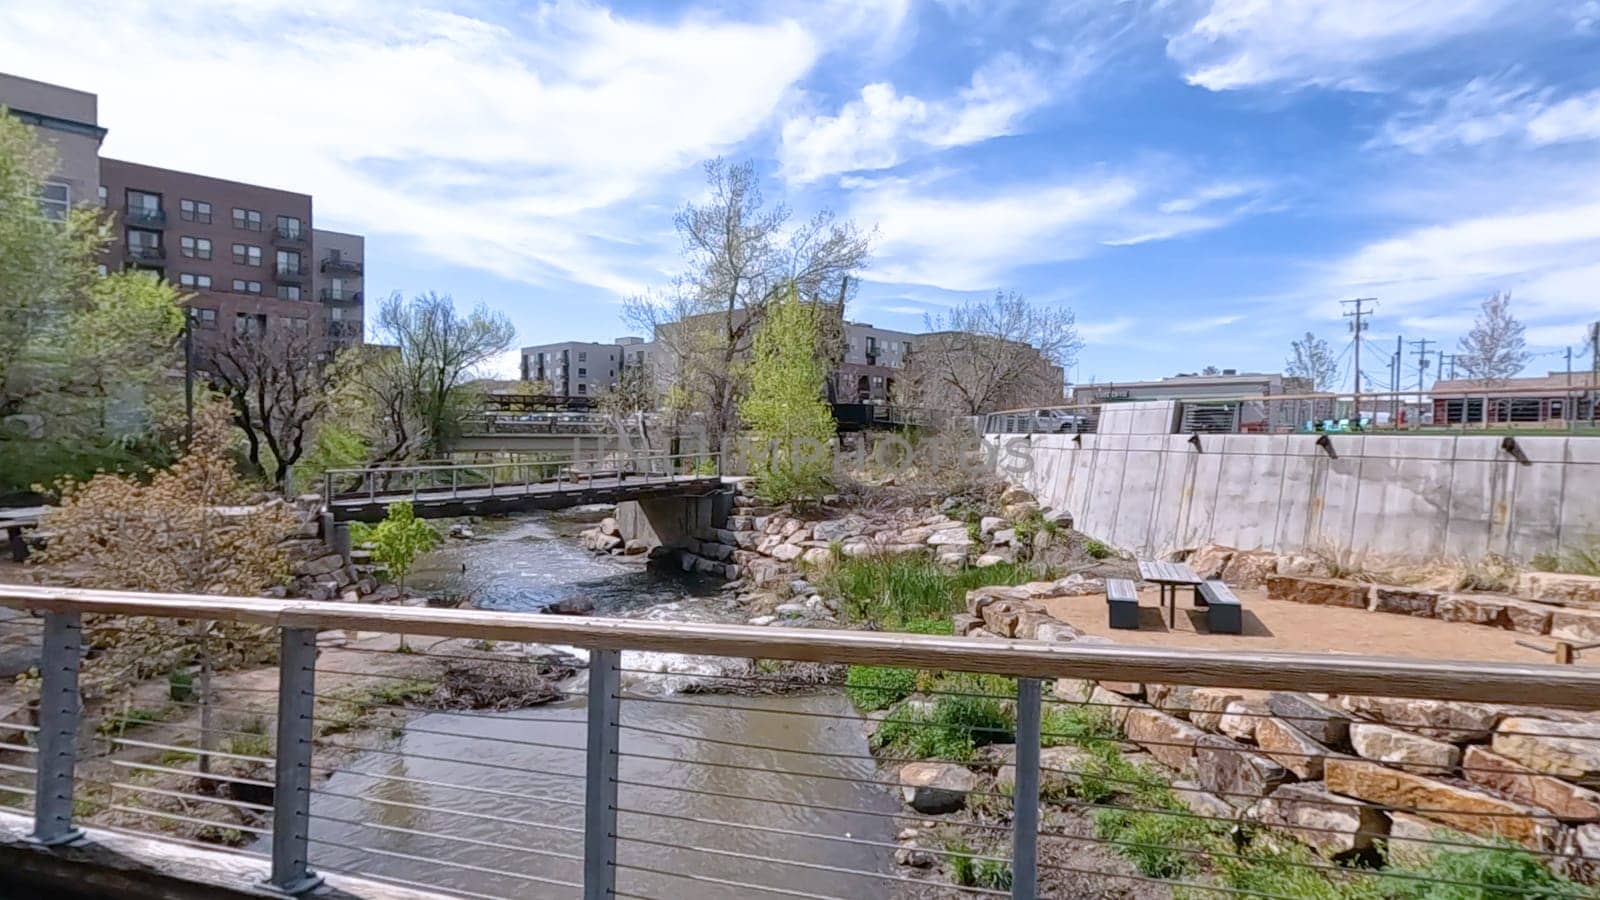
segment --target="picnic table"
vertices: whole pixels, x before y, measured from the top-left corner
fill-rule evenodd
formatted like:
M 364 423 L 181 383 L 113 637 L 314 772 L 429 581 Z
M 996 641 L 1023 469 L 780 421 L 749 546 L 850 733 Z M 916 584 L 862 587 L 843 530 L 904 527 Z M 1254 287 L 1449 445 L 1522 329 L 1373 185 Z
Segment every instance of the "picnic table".
M 24 561 L 28 553 L 27 545 L 22 535 L 23 530 L 37 527 L 41 516 L 46 508 L 42 506 L 35 507 L 0 509 L 0 529 L 5 532 L 13 560 L 17 562 Z
M 1195 590 L 1194 598 L 1196 607 L 1206 605 L 1199 592 L 1199 586 L 1204 582 L 1186 563 L 1172 563 L 1143 560 L 1138 560 L 1138 568 L 1141 579 L 1158 585 L 1160 592 L 1160 602 L 1167 607 L 1169 628 L 1175 627 L 1176 598 L 1179 588 L 1187 586 Z

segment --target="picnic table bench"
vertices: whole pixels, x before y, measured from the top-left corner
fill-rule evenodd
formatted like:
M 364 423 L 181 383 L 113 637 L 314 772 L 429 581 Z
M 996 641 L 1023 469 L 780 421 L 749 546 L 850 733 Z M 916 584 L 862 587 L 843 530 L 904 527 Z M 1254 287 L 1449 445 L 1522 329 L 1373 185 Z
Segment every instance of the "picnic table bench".
M 1207 611 L 1206 616 L 1208 629 L 1211 633 L 1242 634 L 1242 606 L 1239 599 L 1225 583 L 1219 580 L 1208 580 L 1199 585 L 1197 589 L 1198 601 L 1203 601 Z
M 28 546 L 22 534 L 25 529 L 36 528 L 46 507 L 39 507 L 0 509 L 0 528 L 5 531 L 13 562 L 24 562 L 28 554 Z
M 1144 560 L 1138 560 L 1138 568 L 1141 579 L 1158 585 L 1160 592 L 1160 602 L 1168 608 L 1168 628 L 1175 627 L 1176 599 L 1178 589 L 1186 586 L 1194 589 L 1195 607 L 1206 607 L 1206 601 L 1199 589 L 1203 581 L 1186 563 L 1173 563 Z
M 1108 578 L 1105 583 L 1108 608 L 1109 626 L 1115 629 L 1138 629 L 1138 600 L 1134 582 L 1128 579 Z

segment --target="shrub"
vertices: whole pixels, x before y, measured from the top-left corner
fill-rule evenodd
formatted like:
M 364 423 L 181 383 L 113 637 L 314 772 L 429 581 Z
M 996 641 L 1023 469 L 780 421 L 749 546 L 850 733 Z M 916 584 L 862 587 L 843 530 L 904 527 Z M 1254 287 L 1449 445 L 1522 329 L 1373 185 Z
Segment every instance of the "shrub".
M 948 859 L 951 870 L 951 880 L 959 886 L 982 888 L 993 890 L 1009 890 L 1012 882 L 1011 868 L 1004 860 L 989 858 L 977 859 L 975 851 L 963 841 L 957 839 L 946 844 L 946 849 L 949 853 Z
M 829 592 L 842 598 L 844 616 L 853 621 L 870 623 L 885 630 L 907 630 L 906 623 L 948 619 L 953 612 L 964 609 L 966 591 L 981 586 L 995 584 L 1018 584 L 1032 577 L 1030 570 L 1021 565 L 1004 563 L 984 568 L 966 568 L 953 573 L 943 570 L 931 559 L 917 554 L 873 557 L 839 557 L 829 571 L 820 576 L 820 583 Z
M 977 746 L 1010 740 L 1015 729 L 1012 719 L 998 700 L 970 697 L 938 697 L 928 710 L 902 705 L 885 720 L 873 737 L 873 746 L 900 757 L 933 758 L 963 761 L 971 759 Z
M 1113 555 L 1112 549 L 1104 543 L 1095 539 L 1090 539 L 1085 542 L 1084 548 L 1087 555 L 1096 560 L 1102 560 L 1108 558 Z
M 1510 843 L 1502 842 L 1481 849 L 1434 853 L 1424 864 L 1395 870 L 1418 878 L 1392 878 L 1383 880 L 1387 895 L 1398 900 L 1484 900 L 1501 897 L 1547 898 L 1585 896 L 1584 892 L 1574 883 L 1551 870 L 1541 859 Z M 1435 879 L 1456 884 L 1430 882 L 1422 879 Z
M 438 533 L 424 521 L 416 518 L 412 505 L 408 502 L 398 502 L 388 505 L 385 519 L 375 527 L 361 529 L 354 537 L 363 542 L 370 541 L 373 545 L 373 558 L 384 565 L 403 590 L 405 579 L 418 555 L 432 549 L 439 541 Z
M 916 689 L 916 670 L 895 667 L 855 665 L 849 667 L 845 685 L 846 694 L 859 709 L 870 711 L 886 708 L 906 698 Z

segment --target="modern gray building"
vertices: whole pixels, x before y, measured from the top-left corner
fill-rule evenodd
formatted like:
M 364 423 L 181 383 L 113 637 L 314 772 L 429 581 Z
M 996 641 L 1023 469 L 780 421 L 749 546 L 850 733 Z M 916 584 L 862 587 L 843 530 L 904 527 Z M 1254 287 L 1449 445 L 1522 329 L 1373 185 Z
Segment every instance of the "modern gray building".
M 1071 402 L 1084 405 L 1107 402 L 1128 401 L 1184 400 L 1311 393 L 1313 389 L 1308 380 L 1279 373 L 1240 372 L 1233 369 L 1224 369 L 1215 374 L 1184 373 L 1155 380 L 1124 382 L 1109 382 L 1076 386 Z
M 624 352 L 630 349 L 637 353 L 643 341 L 625 338 L 613 343 L 583 342 L 570 341 L 525 347 L 521 352 L 521 376 L 524 381 L 549 383 L 551 395 L 566 397 L 598 397 L 616 389 L 624 361 Z
M 362 343 L 364 332 L 364 236 L 323 229 L 312 229 L 312 241 L 316 259 L 312 275 L 313 295 L 323 308 L 327 343 L 333 350 Z

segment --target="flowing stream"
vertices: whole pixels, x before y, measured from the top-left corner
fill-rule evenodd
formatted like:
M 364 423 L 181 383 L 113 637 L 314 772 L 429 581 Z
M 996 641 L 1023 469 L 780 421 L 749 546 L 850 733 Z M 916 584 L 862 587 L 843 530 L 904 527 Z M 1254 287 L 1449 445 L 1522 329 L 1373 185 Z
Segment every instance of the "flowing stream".
M 618 892 L 642 897 L 717 900 L 766 896 L 888 897 L 894 883 L 868 873 L 889 873 L 891 852 L 863 842 L 893 844 L 896 798 L 883 787 L 851 780 L 878 781 L 860 722 L 848 701 L 835 690 L 784 696 L 736 696 L 678 692 L 694 676 L 723 672 L 726 660 L 631 652 L 623 654 L 624 688 L 647 697 L 622 703 Z M 423 715 L 394 736 L 389 752 L 357 756 L 313 797 L 312 857 L 318 864 L 496 898 L 577 896 L 577 890 L 555 882 L 581 883 L 586 711 L 581 698 L 514 712 Z M 580 596 L 594 601 L 596 614 L 687 621 L 744 621 L 732 603 L 717 593 L 721 585 L 632 559 L 593 556 L 572 538 L 595 511 L 525 516 L 483 524 L 475 541 L 451 541 L 418 565 L 411 580 L 421 591 L 469 597 L 478 608 L 528 610 Z M 822 756 L 739 746 L 732 742 L 764 748 L 805 748 Z

